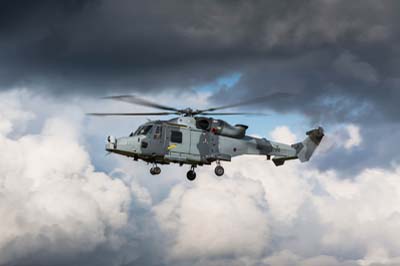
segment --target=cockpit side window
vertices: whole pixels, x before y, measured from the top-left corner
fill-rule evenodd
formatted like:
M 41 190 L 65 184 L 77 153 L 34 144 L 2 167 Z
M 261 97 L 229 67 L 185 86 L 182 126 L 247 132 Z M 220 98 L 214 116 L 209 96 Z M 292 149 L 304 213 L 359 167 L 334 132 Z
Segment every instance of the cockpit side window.
M 147 135 L 151 130 L 153 126 L 154 125 L 148 125 L 146 126 L 142 126 L 138 128 L 135 132 L 130 134 L 129 136 L 143 135 Z
M 131 135 L 134 136 L 135 136 L 139 134 L 139 133 L 143 127 L 141 126 Z
M 147 135 L 151 130 L 153 126 L 151 125 L 147 125 L 149 126 L 144 126 L 139 132 L 138 134 L 141 135 Z

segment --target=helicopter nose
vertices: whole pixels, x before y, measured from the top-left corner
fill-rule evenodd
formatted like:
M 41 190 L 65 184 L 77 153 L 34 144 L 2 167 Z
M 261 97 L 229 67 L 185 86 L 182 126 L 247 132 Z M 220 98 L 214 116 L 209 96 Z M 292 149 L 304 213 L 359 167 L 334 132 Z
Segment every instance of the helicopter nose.
M 117 143 L 117 141 L 115 137 L 110 135 L 110 136 L 107 137 L 107 141 L 106 148 L 107 151 L 111 150 L 116 149 Z
M 107 140 L 108 142 L 113 144 L 116 143 L 116 138 L 113 136 L 111 135 L 107 137 Z

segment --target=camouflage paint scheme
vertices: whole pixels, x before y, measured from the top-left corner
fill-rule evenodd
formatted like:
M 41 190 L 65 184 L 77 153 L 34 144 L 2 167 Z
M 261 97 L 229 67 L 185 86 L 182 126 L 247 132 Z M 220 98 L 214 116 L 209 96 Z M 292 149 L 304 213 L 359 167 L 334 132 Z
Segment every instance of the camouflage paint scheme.
M 268 160 L 273 156 L 272 160 L 276 166 L 283 165 L 286 160 L 298 159 L 302 162 L 308 161 L 321 141 L 324 135 L 323 129 L 320 127 L 307 132 L 308 137 L 304 141 L 290 145 L 271 141 L 264 138 L 259 138 L 245 135 L 246 126 L 240 125 L 232 126 L 221 120 L 203 117 L 184 116 L 165 121 L 152 121 L 142 125 L 138 130 L 147 126 L 152 126 L 150 130 L 145 134 L 132 134 L 128 137 L 123 137 L 116 139 L 110 136 L 106 145 L 106 151 L 127 156 L 132 157 L 136 160 L 140 159 L 150 163 L 162 164 L 177 163 L 181 165 L 185 164 L 189 164 L 193 166 L 202 165 L 208 165 L 216 161 L 231 161 L 232 157 L 248 154 L 259 155 L 266 155 Z M 208 123 L 207 128 L 199 128 L 199 119 Z M 227 135 L 219 134 L 220 130 L 225 130 Z M 173 133 L 178 139 L 171 139 Z M 228 135 L 230 134 L 237 134 L 233 137 Z M 181 134 L 181 141 L 178 140 Z

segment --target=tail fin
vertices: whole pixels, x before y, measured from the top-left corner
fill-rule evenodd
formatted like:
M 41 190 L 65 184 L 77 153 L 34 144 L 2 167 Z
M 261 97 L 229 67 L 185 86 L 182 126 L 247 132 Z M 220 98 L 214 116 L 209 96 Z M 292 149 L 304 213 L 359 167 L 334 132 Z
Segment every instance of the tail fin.
M 302 142 L 292 145 L 292 147 L 296 149 L 297 153 L 297 156 L 301 162 L 304 162 L 309 161 L 312 155 L 324 136 L 324 131 L 322 127 L 318 127 L 317 129 L 310 130 L 305 134 L 309 136 Z
M 318 127 L 317 129 L 313 129 L 305 133 L 309 136 L 303 141 L 292 145 L 290 146 L 296 150 L 296 156 L 286 157 L 275 156 L 272 160 L 276 166 L 278 166 L 283 165 L 286 160 L 298 159 L 302 162 L 304 162 L 309 161 L 312 155 L 324 136 L 324 131 L 322 127 Z

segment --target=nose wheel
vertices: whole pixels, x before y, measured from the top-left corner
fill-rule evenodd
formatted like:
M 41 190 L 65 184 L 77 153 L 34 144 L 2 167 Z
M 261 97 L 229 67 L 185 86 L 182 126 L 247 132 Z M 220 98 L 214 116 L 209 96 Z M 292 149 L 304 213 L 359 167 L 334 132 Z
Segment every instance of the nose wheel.
M 191 170 L 190 169 L 187 173 L 187 178 L 190 182 L 191 181 L 195 180 L 196 176 L 196 174 L 194 170 L 195 168 L 195 166 L 193 166 L 192 165 Z
M 161 172 L 161 168 L 157 166 L 155 166 L 150 169 L 150 173 L 153 175 L 159 175 Z

